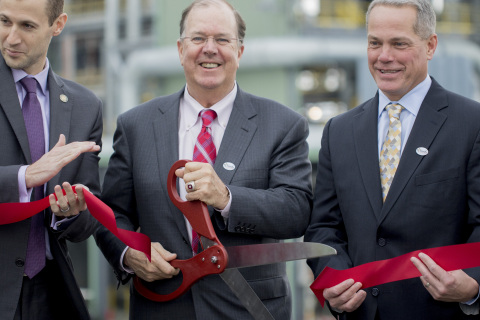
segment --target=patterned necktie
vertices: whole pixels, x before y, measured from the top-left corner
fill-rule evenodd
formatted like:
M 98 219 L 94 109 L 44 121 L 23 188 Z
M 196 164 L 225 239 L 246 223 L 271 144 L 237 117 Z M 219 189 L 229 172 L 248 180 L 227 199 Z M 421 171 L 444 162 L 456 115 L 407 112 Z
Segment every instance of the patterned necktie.
M 41 107 L 36 92 L 37 81 L 33 78 L 26 77 L 19 81 L 27 92 L 22 105 L 22 110 L 28 138 L 32 163 L 36 162 L 45 152 L 45 143 L 43 121 Z M 44 268 L 45 264 L 46 251 L 44 223 L 43 222 L 44 215 L 43 211 L 32 217 L 27 249 L 25 273 L 31 279 Z M 34 200 L 41 200 L 44 196 L 44 185 L 33 188 Z
M 385 201 L 398 166 L 401 154 L 400 152 L 401 146 L 401 129 L 400 114 L 404 106 L 397 104 L 388 104 L 386 107 L 389 117 L 389 124 L 388 131 L 380 155 L 380 169 L 382 189 L 383 201 Z
M 215 162 L 216 156 L 216 150 L 211 134 L 211 125 L 213 121 L 217 116 L 216 112 L 212 110 L 206 109 L 208 110 L 202 110 L 199 115 L 202 119 L 202 128 L 198 136 L 195 144 L 193 156 L 192 160 L 198 162 L 203 162 L 208 163 L 213 166 Z M 199 238 L 197 233 L 192 229 L 192 250 L 195 255 L 198 252 Z

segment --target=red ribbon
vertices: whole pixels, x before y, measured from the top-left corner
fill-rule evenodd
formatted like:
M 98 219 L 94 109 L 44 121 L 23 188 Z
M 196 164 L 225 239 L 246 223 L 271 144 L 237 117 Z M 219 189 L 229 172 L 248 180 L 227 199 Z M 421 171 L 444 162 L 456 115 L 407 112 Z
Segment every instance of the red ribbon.
M 348 269 L 344 270 L 337 270 L 326 267 L 310 286 L 323 308 L 325 300 L 323 296 L 323 290 L 334 286 L 346 280 L 351 279 L 362 283 L 362 288 L 367 288 L 391 282 L 413 278 L 421 276 L 420 273 L 410 260 L 411 257 L 417 257 L 420 251 L 431 257 L 439 266 L 448 271 L 471 268 L 480 266 L 480 242 L 447 246 L 415 251 L 393 258 L 385 260 L 371 262 Z
M 89 191 L 84 188 L 83 191 L 86 203 L 91 215 L 96 219 L 126 245 L 145 254 L 150 261 L 151 257 L 151 241 L 149 237 L 143 234 L 135 232 L 117 228 L 115 217 L 113 211 L 104 203 L 96 197 Z M 48 196 L 40 200 L 26 203 L 0 203 L 0 225 L 10 224 L 24 220 L 44 210 L 50 206 Z

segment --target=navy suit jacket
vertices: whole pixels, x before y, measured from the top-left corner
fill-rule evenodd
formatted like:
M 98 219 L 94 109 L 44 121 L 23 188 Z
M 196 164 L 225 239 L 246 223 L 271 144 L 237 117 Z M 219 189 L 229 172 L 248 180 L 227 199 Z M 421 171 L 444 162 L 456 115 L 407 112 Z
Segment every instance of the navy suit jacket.
M 378 96 L 329 121 L 324 130 L 319 158 L 311 225 L 306 232 L 305 241 L 314 241 L 334 246 L 339 254 L 328 260 L 315 259 L 308 261 L 316 276 L 327 265 L 336 269 L 345 269 L 369 262 L 391 258 L 419 249 L 480 241 L 480 104 L 446 90 L 434 80 L 422 104 L 402 154 L 396 173 L 386 200 L 382 203 L 377 140 Z M 448 303 L 435 301 L 417 278 L 366 289 L 368 297 L 357 311 L 341 315 L 347 319 L 374 319 L 377 312 L 381 319 L 469 319 L 460 310 L 458 303 Z M 478 269 L 465 270 L 480 283 L 480 274 Z M 419 155 L 415 150 L 420 147 L 428 149 L 428 155 Z
M 302 236 L 308 224 L 311 210 L 311 165 L 308 159 L 308 147 L 306 141 L 308 134 L 307 120 L 297 113 L 275 102 L 248 94 L 239 89 L 221 146 L 217 147 L 218 151 L 214 169 L 230 190 L 233 198 L 227 226 L 219 213 L 210 208 L 214 228 L 223 245 L 230 246 L 277 242 L 281 239 L 294 238 Z M 193 257 L 183 214 L 172 204 L 166 191 L 167 175 L 174 162 L 178 160 L 178 134 L 179 102 L 184 90 L 172 95 L 154 99 L 121 115 L 118 119 L 117 129 L 114 138 L 114 153 L 111 158 L 103 185 L 102 198 L 114 211 L 120 228 L 135 230 L 139 227 L 154 242 L 158 242 L 169 251 L 177 254 L 179 259 L 187 259 Z M 250 315 L 217 274 L 202 279 L 180 298 L 164 303 L 151 302 L 131 288 L 131 319 L 250 319 Z M 270 265 L 239 269 L 276 319 L 291 319 L 291 295 L 284 262 Z M 120 256 L 125 246 L 117 241 L 105 228 L 100 228 L 96 235 L 97 243 L 120 277 L 122 273 L 119 267 Z M 182 279 L 178 276 L 171 280 L 156 281 L 148 285 L 153 291 L 169 293 L 179 286 Z M 235 170 L 226 170 L 222 165 L 227 162 L 235 163 Z
M 94 141 L 101 146 L 102 124 L 102 105 L 100 100 L 89 90 L 75 83 L 59 77 L 50 69 L 47 82 L 50 94 L 50 150 L 57 143 L 60 134 L 65 134 L 67 144 L 74 141 Z M 0 161 L 0 202 L 19 202 L 18 173 L 20 166 L 30 164 L 31 160 L 27 135 L 20 104 L 11 70 L 5 63 L 4 59 L 0 56 L 0 148 L 1 152 Z M 73 273 L 73 267 L 68 252 L 66 241 L 78 242 L 87 239 L 97 227 L 97 222 L 88 211 L 84 212 L 62 232 L 54 231 L 49 227 L 53 213 L 48 209 L 45 213 L 45 225 L 48 231 L 51 252 L 61 274 L 53 281 L 66 289 L 58 293 L 56 301 L 58 308 L 64 308 L 67 319 L 89 319 L 89 314 Z M 0 312 L 2 319 L 13 319 L 20 295 L 24 272 L 24 265 L 31 218 L 17 223 L 0 226 Z M 66 181 L 72 184 L 80 183 L 89 187 L 94 194 L 99 194 L 100 188 L 98 165 L 98 153 L 84 153 L 66 166 L 47 183 L 46 195 L 54 192 L 54 186 Z M 68 97 L 68 101 L 64 102 L 59 99 L 62 94 Z

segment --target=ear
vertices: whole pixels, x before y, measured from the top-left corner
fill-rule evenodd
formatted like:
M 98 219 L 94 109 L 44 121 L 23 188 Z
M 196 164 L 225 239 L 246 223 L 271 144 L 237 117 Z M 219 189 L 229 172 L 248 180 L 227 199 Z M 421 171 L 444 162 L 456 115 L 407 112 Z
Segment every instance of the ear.
M 52 27 L 54 27 L 53 34 L 53 36 L 57 36 L 60 35 L 66 24 L 67 20 L 67 15 L 66 13 L 62 13 L 54 22 Z
M 432 34 L 427 41 L 427 59 L 430 60 L 432 59 L 437 47 L 438 41 L 437 35 L 436 34 Z
M 180 39 L 178 39 L 177 42 L 177 46 L 180 62 L 183 67 L 183 57 L 184 45 L 182 40 Z

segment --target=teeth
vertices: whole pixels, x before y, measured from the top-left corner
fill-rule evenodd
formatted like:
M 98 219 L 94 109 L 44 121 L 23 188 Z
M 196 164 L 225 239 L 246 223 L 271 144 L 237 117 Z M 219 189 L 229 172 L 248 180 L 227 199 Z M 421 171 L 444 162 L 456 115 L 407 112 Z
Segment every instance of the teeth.
M 201 63 L 202 67 L 207 68 L 215 68 L 219 66 L 219 64 L 213 63 L 202 63 L 202 65 Z
M 398 72 L 396 71 L 391 71 L 381 70 L 381 73 L 386 74 L 392 74 Z

